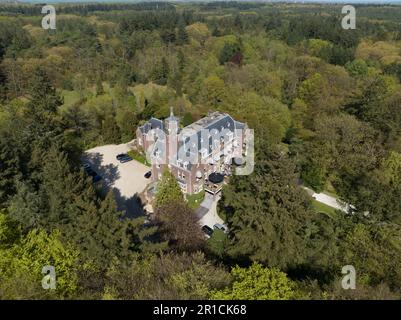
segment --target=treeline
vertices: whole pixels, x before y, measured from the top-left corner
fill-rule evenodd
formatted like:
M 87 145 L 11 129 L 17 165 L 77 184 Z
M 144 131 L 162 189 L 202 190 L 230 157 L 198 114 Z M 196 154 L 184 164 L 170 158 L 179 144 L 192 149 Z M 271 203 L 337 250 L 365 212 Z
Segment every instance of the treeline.
M 121 3 L 112 4 L 104 3 L 73 4 L 66 5 L 62 4 L 55 5 L 57 13 L 86 15 L 98 11 L 106 11 L 117 10 L 115 11 L 126 10 L 144 11 L 153 10 L 173 10 L 176 8 L 172 4 L 165 2 L 142 2 L 138 3 L 127 4 Z M 44 4 L 27 5 L 23 4 L 6 4 L 0 6 L 0 11 L 2 14 L 23 15 L 41 15 L 41 9 Z

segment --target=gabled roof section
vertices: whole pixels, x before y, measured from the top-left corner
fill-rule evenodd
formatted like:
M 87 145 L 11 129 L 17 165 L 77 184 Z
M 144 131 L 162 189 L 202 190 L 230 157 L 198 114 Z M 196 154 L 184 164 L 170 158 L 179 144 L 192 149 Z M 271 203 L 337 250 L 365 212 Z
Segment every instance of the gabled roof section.
M 245 124 L 241 122 L 237 121 L 235 121 L 235 128 L 237 129 L 241 129 L 241 130 L 245 128 Z
M 160 120 L 152 117 L 149 121 L 144 124 L 143 126 L 139 127 L 140 131 L 144 134 L 147 134 L 150 130 L 155 129 L 159 129 L 163 130 L 164 128 L 163 121 Z
M 230 115 L 223 113 L 218 112 L 214 112 L 203 118 L 189 125 L 182 130 L 180 134 L 179 141 L 185 141 L 186 144 L 192 142 L 197 141 L 197 150 L 200 151 L 207 144 L 207 154 L 211 153 L 213 149 L 213 143 L 212 138 L 208 136 L 206 137 L 202 130 L 206 129 L 209 132 L 213 134 L 213 132 L 218 133 L 225 131 L 230 131 L 234 133 L 236 128 L 236 122 Z M 207 141 L 203 140 L 207 139 Z

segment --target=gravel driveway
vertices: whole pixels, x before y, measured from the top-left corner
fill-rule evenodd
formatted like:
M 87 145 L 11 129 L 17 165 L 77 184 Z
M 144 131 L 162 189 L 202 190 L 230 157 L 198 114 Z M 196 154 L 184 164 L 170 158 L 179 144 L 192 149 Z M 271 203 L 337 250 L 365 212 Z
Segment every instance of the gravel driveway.
M 205 197 L 205 198 L 198 209 L 197 208 L 196 213 L 199 219 L 198 223 L 203 226 L 203 225 L 207 225 L 213 229 L 214 224 L 218 223 L 223 225 L 224 221 L 218 216 L 217 211 L 217 204 L 221 197 L 220 193 L 213 200 L 213 196 L 207 193 L 206 192 Z
M 144 177 L 144 174 L 150 170 L 150 168 L 134 160 L 122 164 L 115 158 L 118 154 L 127 152 L 132 149 L 132 141 L 126 144 L 114 145 L 107 145 L 94 148 L 86 151 L 82 157 L 82 161 L 90 163 L 92 168 L 103 177 L 103 187 L 104 191 L 112 190 L 117 203 L 118 209 L 126 212 L 127 217 L 136 217 L 143 214 L 143 209 L 138 196 L 145 188 L 150 181 Z
M 308 194 L 310 195 L 317 201 L 327 205 L 338 210 L 340 210 L 346 213 L 349 211 L 350 207 L 354 208 L 348 204 L 345 204 L 340 201 L 334 197 L 324 193 L 316 193 L 311 189 L 307 187 L 303 186 L 304 189 L 307 190 Z

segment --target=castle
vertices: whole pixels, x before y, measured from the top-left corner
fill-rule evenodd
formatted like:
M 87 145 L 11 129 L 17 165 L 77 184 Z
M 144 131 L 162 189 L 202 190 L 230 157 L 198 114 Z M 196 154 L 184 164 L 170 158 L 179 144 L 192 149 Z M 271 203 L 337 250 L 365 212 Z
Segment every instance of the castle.
M 163 121 L 152 117 L 148 122 L 138 128 L 136 132 L 137 140 L 137 146 L 145 152 L 151 160 L 152 166 L 152 181 L 156 182 L 161 179 L 162 173 L 167 167 L 173 173 L 184 194 L 193 194 L 204 190 L 215 195 L 221 190 L 221 178 L 232 175 L 233 165 L 241 166 L 244 162 L 245 148 L 246 141 L 245 137 L 246 125 L 233 119 L 229 114 L 217 112 L 210 113 L 205 117 L 181 129 L 179 119 L 174 115 L 171 107 L 169 117 Z

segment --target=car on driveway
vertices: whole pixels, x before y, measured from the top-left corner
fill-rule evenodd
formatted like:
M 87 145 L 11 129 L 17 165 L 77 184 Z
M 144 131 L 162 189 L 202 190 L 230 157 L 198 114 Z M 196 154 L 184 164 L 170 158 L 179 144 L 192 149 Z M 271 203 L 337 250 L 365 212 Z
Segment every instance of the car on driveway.
M 117 161 L 118 159 L 120 163 L 125 163 L 130 161 L 133 160 L 128 154 L 118 154 L 116 157 Z
M 210 237 L 213 233 L 213 229 L 206 225 L 202 226 L 201 230 L 202 228 L 202 230 L 206 235 Z
M 144 177 L 148 179 L 150 178 L 152 173 L 150 172 L 152 171 L 149 171 L 145 173 Z
M 101 180 L 102 180 L 102 176 L 101 176 L 96 172 L 92 169 L 89 163 L 85 163 L 81 165 L 83 166 L 82 167 L 87 174 L 91 177 L 92 177 L 93 182 L 95 183 Z
M 84 163 L 81 165 L 84 170 L 86 170 L 90 168 L 90 164 L 88 163 Z
M 102 181 L 102 176 L 98 175 L 97 173 L 94 177 L 93 175 L 93 182 L 95 183 L 100 181 L 101 179 Z
M 223 231 L 225 234 L 227 231 L 227 230 L 226 226 L 223 225 L 219 223 L 215 223 L 217 224 L 214 224 L 213 228 L 216 229 Z
M 93 177 L 97 175 L 97 174 L 94 170 L 89 167 L 90 168 L 86 168 L 85 171 L 89 176 Z

